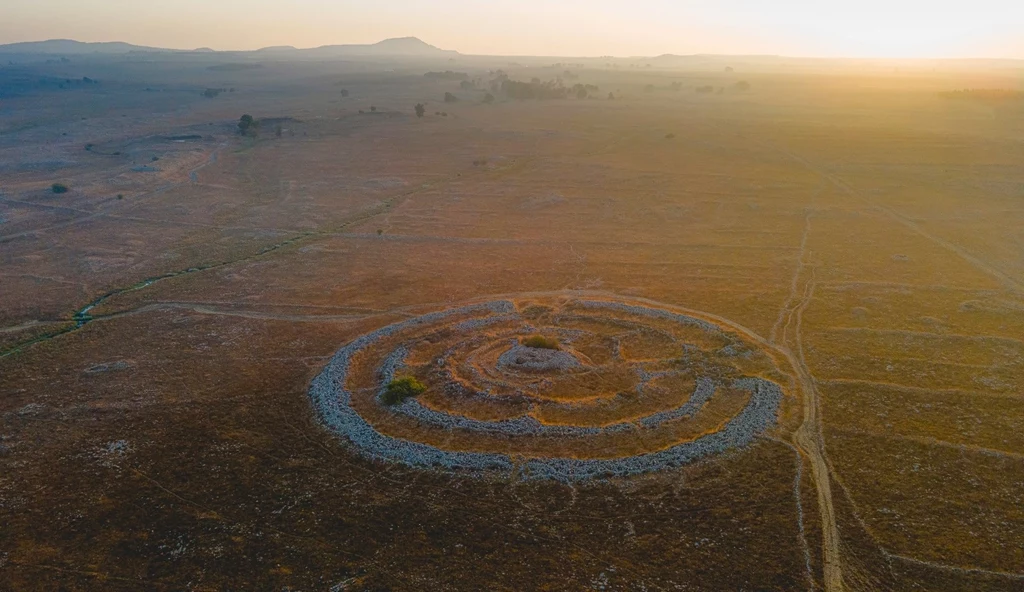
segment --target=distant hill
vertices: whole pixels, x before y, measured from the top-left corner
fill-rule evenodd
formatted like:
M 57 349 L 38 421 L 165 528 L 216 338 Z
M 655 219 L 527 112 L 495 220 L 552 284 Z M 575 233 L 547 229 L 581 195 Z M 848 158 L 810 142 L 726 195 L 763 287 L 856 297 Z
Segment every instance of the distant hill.
M 342 56 L 427 56 L 456 55 L 455 51 L 443 50 L 414 37 L 404 37 L 384 40 L 373 44 L 331 45 L 300 50 L 290 46 L 280 46 L 263 48 L 254 52 L 263 54 L 286 53 L 290 55 L 304 55 L 321 57 Z M 0 46 L 0 53 L 55 54 L 60 55 L 105 54 L 124 54 L 134 52 L 173 52 L 178 53 L 192 51 L 210 53 L 214 51 L 206 47 L 195 50 L 176 50 L 142 46 L 119 42 L 108 42 L 90 43 L 64 39 L 16 43 Z
M 272 53 L 285 52 L 298 55 L 325 57 L 334 56 L 428 56 L 457 55 L 456 51 L 444 50 L 426 43 L 415 37 L 405 37 L 388 39 L 372 44 L 330 45 L 306 49 L 297 49 L 293 47 L 285 47 L 265 48 L 258 51 Z
M 54 39 L 45 41 L 16 43 L 5 45 L 0 45 L 0 53 L 29 53 L 69 55 L 98 53 L 103 54 L 120 54 L 132 52 L 169 52 L 173 50 L 141 46 L 120 42 L 102 42 L 90 43 L 64 39 Z

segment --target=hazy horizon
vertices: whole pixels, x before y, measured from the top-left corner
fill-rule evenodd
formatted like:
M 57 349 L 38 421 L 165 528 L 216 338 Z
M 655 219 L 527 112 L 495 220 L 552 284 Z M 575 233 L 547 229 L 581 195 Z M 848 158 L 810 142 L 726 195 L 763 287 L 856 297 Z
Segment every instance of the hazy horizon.
M 627 4 L 608 0 L 574 2 L 445 0 L 426 6 L 410 0 L 395 0 L 386 11 L 348 1 L 326 4 L 318 0 L 296 0 L 289 2 L 227 0 L 215 4 L 179 0 L 173 12 L 160 5 L 133 5 L 130 10 L 114 0 L 40 0 L 35 3 L 0 7 L 0 44 L 58 39 L 92 42 L 116 41 L 172 49 L 252 50 L 272 46 L 315 47 L 338 44 L 369 44 L 394 37 L 416 37 L 434 46 L 473 55 L 599 57 L 651 56 L 665 54 L 783 55 L 793 57 L 878 58 L 1024 58 L 1024 5 L 1011 5 L 1001 0 L 980 0 L 968 6 L 937 6 L 918 0 L 892 1 L 870 0 L 825 7 L 803 0 L 783 0 L 768 6 L 749 0 L 727 0 L 708 7 L 692 1 L 643 0 Z

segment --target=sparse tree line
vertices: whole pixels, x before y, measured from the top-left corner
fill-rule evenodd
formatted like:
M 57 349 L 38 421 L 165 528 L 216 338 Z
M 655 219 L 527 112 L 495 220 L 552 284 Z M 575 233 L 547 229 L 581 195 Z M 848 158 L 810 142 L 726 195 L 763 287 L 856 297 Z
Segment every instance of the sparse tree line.
M 468 73 L 458 72 L 448 70 L 443 72 L 428 72 L 423 75 L 427 78 L 447 80 L 465 80 L 470 78 Z
M 976 88 L 941 92 L 940 91 L 939 96 L 946 99 L 966 100 L 992 102 L 1017 101 L 1024 101 L 1024 91 L 1008 89 Z
M 201 94 L 207 98 L 214 98 L 218 96 L 222 93 L 232 93 L 236 92 L 236 88 L 233 87 L 229 88 L 208 88 Z

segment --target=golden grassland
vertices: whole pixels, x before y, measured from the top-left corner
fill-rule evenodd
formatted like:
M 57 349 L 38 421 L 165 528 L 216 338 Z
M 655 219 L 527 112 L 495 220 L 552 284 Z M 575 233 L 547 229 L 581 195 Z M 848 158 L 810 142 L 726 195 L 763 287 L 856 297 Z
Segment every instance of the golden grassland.
M 774 430 L 748 447 L 675 470 L 629 479 L 573 485 L 483 479 L 369 463 L 317 425 L 305 394 L 309 383 L 342 343 L 413 315 L 488 296 L 569 290 L 646 298 L 724 317 L 794 355 L 812 377 L 834 501 L 845 590 L 1016 590 L 1024 586 L 1024 320 L 1024 112 L 1015 105 L 943 100 L 942 90 L 1016 84 L 1011 75 L 928 72 L 917 75 L 750 73 L 751 93 L 704 96 L 687 87 L 727 81 L 724 73 L 582 71 L 580 78 L 616 93 L 617 100 L 482 103 L 468 94 L 445 117 L 415 118 L 411 105 L 452 89 L 416 74 L 304 71 L 303 87 L 276 80 L 282 69 L 238 72 L 240 91 L 212 100 L 155 98 L 150 106 L 127 89 L 73 103 L 50 95 L 17 98 L 1 144 L 0 220 L 0 445 L 0 588 L 18 590 L 328 589 L 340 583 L 352 590 L 801 589 L 823 588 L 823 519 L 810 464 L 791 442 L 801 421 L 795 376 L 775 375 L 791 396 Z M 659 448 L 665 441 L 607 442 L 582 451 L 564 442 L 528 442 L 534 449 L 597 457 Z M 232 127 L 241 113 L 295 117 L 281 137 L 241 138 Z M 743 402 L 723 396 L 691 435 L 713 429 Z M 626 356 L 663 355 L 665 346 L 653 332 L 626 343 Z M 388 424 L 415 439 L 437 438 L 414 424 Z M 646 93 L 643 86 L 676 80 L 687 89 Z M 522 67 L 513 77 L 555 76 L 551 68 Z M 482 442 L 455 435 L 444 446 L 477 449 Z M 76 311 L 114 291 L 87 314 L 75 331 Z M 436 350 L 413 351 L 412 364 L 428 364 Z M 353 97 L 338 99 L 338 79 L 347 76 Z M 181 143 L 160 138 L 194 132 L 203 139 Z M 72 189 L 59 197 L 45 189 L 59 179 Z M 486 419 L 501 416 L 495 409 L 462 410 Z M 428 391 L 424 402 L 443 409 L 444 398 Z M 381 115 L 357 114 L 374 103 Z M 132 172 L 145 163 L 159 172 Z

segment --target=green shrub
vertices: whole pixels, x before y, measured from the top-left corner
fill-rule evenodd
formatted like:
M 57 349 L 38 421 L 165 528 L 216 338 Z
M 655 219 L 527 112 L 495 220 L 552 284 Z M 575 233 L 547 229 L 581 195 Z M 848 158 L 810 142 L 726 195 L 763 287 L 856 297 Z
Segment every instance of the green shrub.
M 395 405 L 403 402 L 408 398 L 417 396 L 426 390 L 426 386 L 412 376 L 402 376 L 394 379 L 388 384 L 382 397 L 382 400 L 385 405 Z
M 557 339 L 539 335 L 535 335 L 522 340 L 521 344 L 527 347 L 541 349 L 560 350 L 560 345 Z
M 66 193 L 70 190 L 67 186 L 61 183 L 53 183 L 51 187 L 52 192 L 56 194 L 61 194 Z

